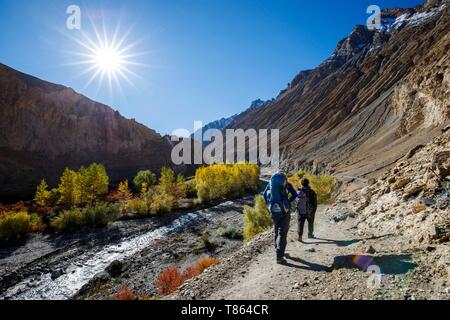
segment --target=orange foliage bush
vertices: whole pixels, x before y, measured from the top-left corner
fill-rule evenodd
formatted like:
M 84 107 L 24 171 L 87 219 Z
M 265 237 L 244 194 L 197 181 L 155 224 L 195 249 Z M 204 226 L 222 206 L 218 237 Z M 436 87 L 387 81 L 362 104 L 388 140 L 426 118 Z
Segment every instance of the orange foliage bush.
M 181 272 L 179 267 L 169 267 L 162 272 L 157 278 L 155 284 L 159 294 L 162 295 L 168 295 L 174 292 L 183 282 L 183 276 Z
M 193 266 L 186 268 L 182 273 L 178 266 L 168 268 L 162 271 L 160 275 L 156 278 L 155 285 L 159 294 L 163 296 L 168 295 L 172 293 L 186 281 L 199 275 L 210 266 L 216 265 L 220 262 L 218 258 L 205 258 L 198 260 Z
M 115 300 L 120 300 L 124 301 L 129 300 L 135 300 L 136 298 L 135 294 L 127 287 L 125 287 L 118 293 L 117 293 L 114 299 Z
M 217 258 L 203 258 L 196 262 L 195 267 L 198 271 L 200 273 L 204 272 L 206 269 L 214 265 L 216 265 L 219 263 L 219 259 Z

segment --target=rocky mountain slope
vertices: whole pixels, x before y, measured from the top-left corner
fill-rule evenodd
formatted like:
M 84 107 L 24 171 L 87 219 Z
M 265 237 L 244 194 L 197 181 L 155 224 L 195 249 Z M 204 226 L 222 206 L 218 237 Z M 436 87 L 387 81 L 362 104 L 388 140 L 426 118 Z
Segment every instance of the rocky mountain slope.
M 15 197 L 29 197 L 34 191 L 40 179 L 45 178 L 54 185 L 65 167 L 77 168 L 95 162 L 104 164 L 112 181 L 131 177 L 140 169 L 146 168 L 157 170 L 170 161 L 171 144 L 154 131 L 132 120 L 128 120 L 108 106 L 93 101 L 63 86 L 50 83 L 25 74 L 0 64 L 0 199 L 9 200 Z
M 225 259 L 221 263 L 183 285 L 168 299 L 306 299 L 361 300 L 386 299 L 403 300 L 428 299 L 449 300 L 450 291 L 450 126 L 443 129 L 440 135 L 427 144 L 417 146 L 395 163 L 392 169 L 358 192 L 342 193 L 333 205 L 320 206 L 316 215 L 315 230 L 316 238 L 298 242 L 295 214 L 292 219 L 288 239 L 286 265 L 276 265 L 272 229 L 260 234 Z
M 281 266 L 274 263 L 273 230 L 260 234 L 218 265 L 180 287 L 169 299 L 437 299 L 448 300 L 450 292 L 450 84 L 450 48 L 449 1 L 435 0 L 413 9 L 384 10 L 381 31 L 370 31 L 363 26 L 357 26 L 350 35 L 339 43 L 333 55 L 316 69 L 301 72 L 278 97 L 275 101 L 255 112 L 251 111 L 231 124 L 230 128 L 280 128 L 283 166 L 293 170 L 301 167 L 317 172 L 332 172 L 340 181 L 340 191 L 334 204 L 320 207 L 316 216 L 316 238 L 300 243 L 296 240 L 296 225 L 293 217 L 288 238 L 288 264 Z
M 332 56 L 315 69 L 300 72 L 273 102 L 256 111 L 250 111 L 232 123 L 229 128 L 279 128 L 282 165 L 291 169 L 302 167 L 315 171 L 329 171 L 342 179 L 367 178 L 374 177 L 418 144 L 424 144 L 437 135 L 450 118 L 450 74 L 449 70 L 450 52 L 450 8 L 448 0 L 440 1 L 428 1 L 425 5 L 412 9 L 385 10 L 382 15 L 383 25 L 381 29 L 372 31 L 363 26 L 356 26 L 349 36 L 339 42 Z

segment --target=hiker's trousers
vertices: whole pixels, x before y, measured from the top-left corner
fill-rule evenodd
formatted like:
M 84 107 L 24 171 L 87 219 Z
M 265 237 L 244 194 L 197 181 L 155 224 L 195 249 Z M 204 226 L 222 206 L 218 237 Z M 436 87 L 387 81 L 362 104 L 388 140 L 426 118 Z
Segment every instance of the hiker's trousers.
M 313 213 L 309 215 L 301 215 L 297 213 L 297 218 L 298 236 L 301 238 L 303 235 L 304 228 L 306 220 L 307 222 L 308 220 L 308 236 L 313 236 L 314 232 L 314 227 L 315 213 Z
M 284 257 L 287 243 L 287 237 L 289 229 L 291 216 L 290 217 L 290 213 L 287 213 L 279 215 L 272 215 L 272 217 L 274 228 L 274 243 L 276 251 L 277 259 L 280 259 Z

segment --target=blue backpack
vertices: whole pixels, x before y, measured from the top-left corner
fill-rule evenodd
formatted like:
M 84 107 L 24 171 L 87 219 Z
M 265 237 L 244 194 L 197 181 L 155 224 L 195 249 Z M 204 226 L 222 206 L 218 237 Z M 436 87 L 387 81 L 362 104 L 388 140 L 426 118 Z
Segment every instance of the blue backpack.
M 270 192 L 268 201 L 269 211 L 274 215 L 286 213 L 286 208 L 283 200 L 287 198 L 285 185 L 287 180 L 285 175 L 280 173 L 272 175 L 270 182 Z

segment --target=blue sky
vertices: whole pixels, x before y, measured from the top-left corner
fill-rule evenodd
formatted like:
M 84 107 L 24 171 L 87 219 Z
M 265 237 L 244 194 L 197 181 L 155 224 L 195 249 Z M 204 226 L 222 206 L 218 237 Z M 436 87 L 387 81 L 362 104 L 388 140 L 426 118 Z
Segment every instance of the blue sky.
M 419 0 L 343 0 L 339 1 L 261 0 L 110 0 L 106 1 L 88 0 L 0 0 L 0 62 L 43 79 L 68 86 L 92 99 L 109 105 L 128 118 L 132 118 L 164 134 L 178 128 L 193 130 L 193 121 L 199 120 L 207 122 L 242 111 L 256 98 L 268 99 L 276 96 L 299 71 L 316 67 L 333 52 L 337 42 L 346 36 L 356 24 L 364 24 L 368 17 L 366 10 L 369 5 L 375 4 L 381 7 L 412 7 L 423 2 Z M 66 8 L 73 4 L 80 5 L 82 17 L 82 32 L 95 39 L 89 16 L 98 29 L 103 24 L 111 37 L 119 20 L 123 34 L 134 25 L 126 40 L 129 44 L 139 41 L 129 52 L 146 54 L 130 58 L 141 65 L 129 66 L 136 75 L 129 77 L 133 85 L 121 80 L 122 95 L 115 84 L 111 94 L 106 83 L 99 87 L 97 79 L 87 86 L 91 73 L 80 75 L 86 69 L 87 65 L 69 65 L 82 59 L 73 53 L 87 51 L 72 39 L 83 39 L 79 30 L 66 30 Z

